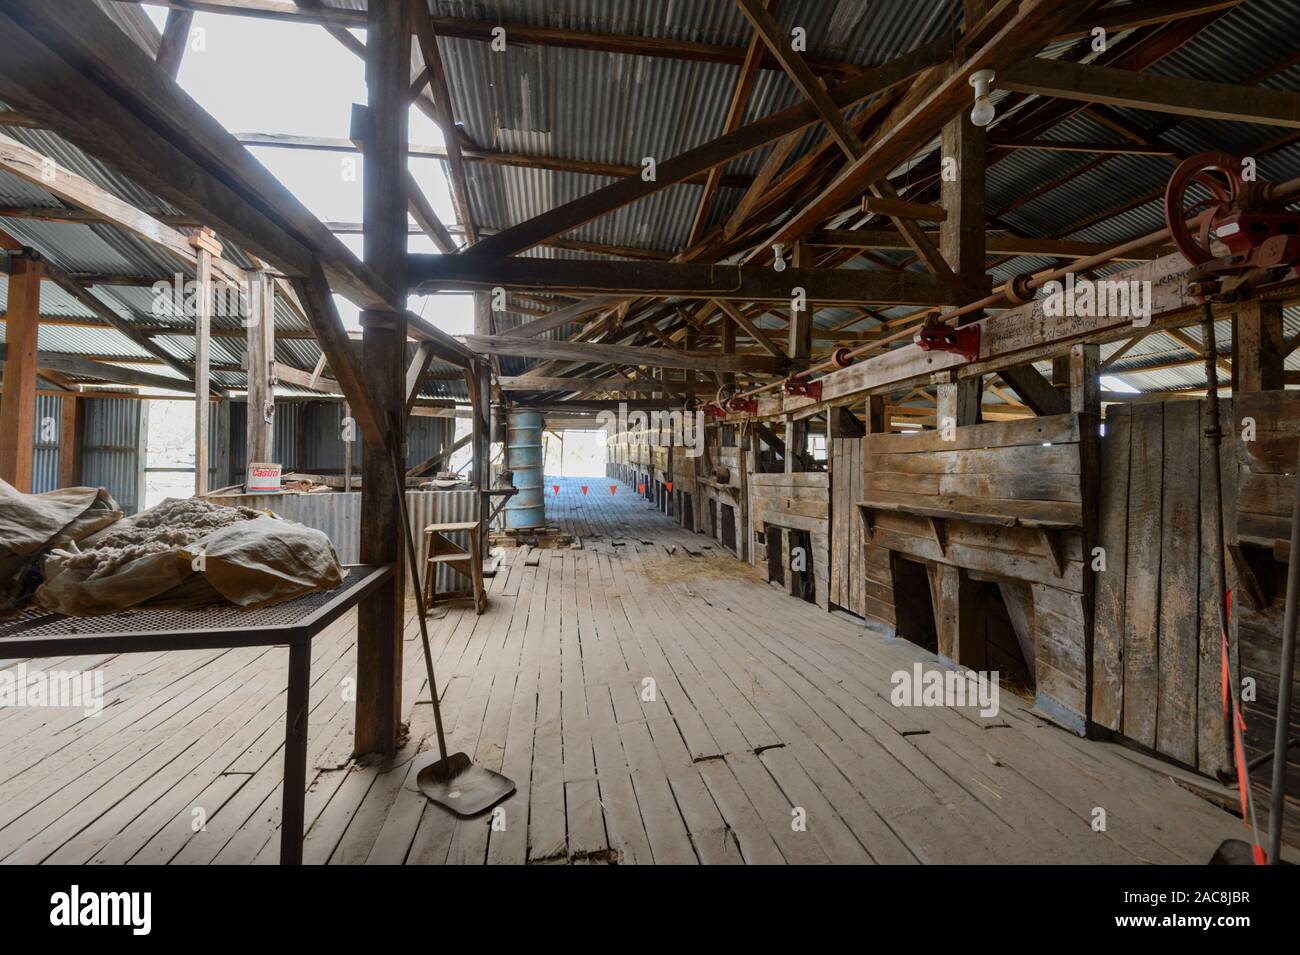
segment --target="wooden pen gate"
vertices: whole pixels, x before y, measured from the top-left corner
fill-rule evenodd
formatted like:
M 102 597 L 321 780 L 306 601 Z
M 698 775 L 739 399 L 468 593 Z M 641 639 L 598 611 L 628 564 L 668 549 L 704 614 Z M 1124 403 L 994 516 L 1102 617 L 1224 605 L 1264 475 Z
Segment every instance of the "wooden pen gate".
M 891 628 L 895 626 L 894 593 L 890 551 L 866 540 L 857 504 L 863 497 L 863 437 L 831 439 L 831 468 L 830 604 Z
M 1102 445 L 1098 545 L 1104 552 L 1105 566 L 1097 575 L 1096 618 L 1093 646 L 1093 721 L 1171 758 L 1210 774 L 1229 767 L 1221 701 L 1220 628 L 1215 604 L 1212 475 L 1213 450 L 1206 436 L 1205 401 L 1183 400 L 1171 402 L 1110 406 Z M 1230 439 L 1221 446 L 1226 526 L 1231 540 L 1236 483 L 1233 447 Z M 1228 587 L 1236 588 L 1235 567 L 1228 563 Z M 1231 421 L 1233 403 L 1224 401 L 1223 418 Z

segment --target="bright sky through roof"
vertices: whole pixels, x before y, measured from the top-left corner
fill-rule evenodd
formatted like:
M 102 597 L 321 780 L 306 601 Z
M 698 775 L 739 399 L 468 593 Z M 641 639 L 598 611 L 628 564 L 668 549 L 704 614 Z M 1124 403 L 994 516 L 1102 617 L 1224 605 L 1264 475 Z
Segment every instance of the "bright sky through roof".
M 366 103 L 363 62 L 319 26 L 199 12 L 194 18 L 190 40 L 178 78 L 180 85 L 232 133 L 267 132 L 334 138 L 348 137 L 351 103 Z M 250 152 L 322 221 L 362 221 L 362 161 L 359 154 L 251 146 Z M 411 296 L 409 307 L 452 335 L 473 332 L 473 296 L 444 294 L 437 296 Z M 456 222 L 442 161 L 416 158 L 409 167 L 441 220 L 448 224 Z M 438 146 L 444 141 L 439 128 L 420 111 L 411 109 L 410 141 Z M 349 301 L 335 296 L 346 327 L 357 329 L 358 310 Z M 423 233 L 410 236 L 410 251 L 421 253 L 438 251 Z M 340 235 L 340 239 L 360 257 L 363 245 L 361 235 Z M 166 9 L 147 5 L 144 9 L 161 30 L 166 18 Z

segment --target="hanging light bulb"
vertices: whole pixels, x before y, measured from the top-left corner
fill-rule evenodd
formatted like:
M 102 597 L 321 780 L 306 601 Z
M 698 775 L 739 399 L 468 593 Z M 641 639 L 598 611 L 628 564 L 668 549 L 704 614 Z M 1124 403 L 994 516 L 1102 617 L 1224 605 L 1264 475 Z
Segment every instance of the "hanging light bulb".
M 971 75 L 969 79 L 969 84 L 975 88 L 975 103 L 970 115 L 971 122 L 976 126 L 982 128 L 989 126 L 995 117 L 995 109 L 992 103 L 990 95 L 991 86 L 995 77 L 994 71 L 990 69 L 982 69 Z

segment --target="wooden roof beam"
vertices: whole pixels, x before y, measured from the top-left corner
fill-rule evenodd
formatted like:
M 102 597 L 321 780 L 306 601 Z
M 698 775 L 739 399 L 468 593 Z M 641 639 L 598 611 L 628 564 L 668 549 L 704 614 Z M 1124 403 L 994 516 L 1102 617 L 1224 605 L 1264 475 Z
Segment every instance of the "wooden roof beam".
M 186 235 L 123 200 L 33 149 L 4 135 L 0 135 L 0 169 L 14 175 L 76 207 L 90 217 L 117 226 L 150 243 L 160 247 L 192 267 L 197 263 L 197 254 Z M 214 272 L 223 282 L 239 284 L 247 282 L 247 273 L 232 263 L 214 256 Z
M 695 352 L 656 347 L 645 347 L 543 340 L 524 341 L 500 335 L 492 336 L 466 336 L 466 342 L 473 351 L 484 354 L 532 358 L 562 359 L 571 361 L 711 371 L 778 373 L 784 366 L 784 360 L 772 356 L 745 354 L 725 355 L 714 352 Z
M 743 47 L 678 40 L 672 38 L 610 33 L 476 19 L 437 17 L 432 22 L 438 35 L 491 43 L 496 26 L 505 29 L 508 44 L 539 45 L 600 52 L 738 65 L 743 63 L 748 49 Z M 318 0 L 182 0 L 147 0 L 168 8 L 326 26 L 346 35 L 349 29 L 366 29 L 365 11 L 326 6 Z M 1053 39 L 1063 40 L 1089 36 L 1096 25 L 1114 32 L 1232 8 L 1243 0 L 1146 0 L 1139 4 L 1097 11 L 1069 27 L 1062 28 Z M 808 62 L 818 72 L 854 75 L 863 69 L 852 63 L 813 57 Z M 760 69 L 778 70 L 779 64 L 764 57 Z M 139 3 L 146 0 L 120 0 Z
M 1144 0 L 1140 3 L 1095 11 L 1082 18 L 1071 28 L 1057 35 L 1055 41 L 1092 37 L 1092 31 L 1099 27 L 1110 33 L 1165 23 L 1174 20 L 1230 9 L 1240 4 L 1244 0 Z
M 572 261 L 514 257 L 501 258 L 464 254 L 451 256 L 413 254 L 409 258 L 409 282 L 413 290 L 426 292 L 436 290 L 475 291 L 494 287 L 527 288 L 603 296 L 611 289 L 619 290 L 619 297 L 639 296 L 760 301 L 789 301 L 792 288 L 803 287 L 809 300 L 821 305 L 896 304 L 939 305 L 963 301 L 966 290 L 961 279 L 910 272 L 890 272 L 860 269 L 788 268 L 780 273 L 768 268 L 671 263 L 608 261 Z M 550 316 L 537 321 L 551 323 L 557 319 Z
M 1007 255 L 1036 255 L 1069 258 L 1083 258 L 1103 253 L 1114 246 L 1108 243 L 998 235 L 990 234 L 987 238 L 987 250 L 990 254 Z M 900 250 L 908 247 L 901 234 L 880 230 L 825 230 L 811 233 L 805 241 L 809 245 L 845 248 Z M 1147 261 L 1157 257 L 1157 245 L 1149 249 L 1131 253 L 1118 261 Z M 938 232 L 929 232 L 932 238 L 937 240 Z
M 998 88 L 1053 97 L 1194 117 L 1300 128 L 1300 93 L 1158 75 L 1114 68 L 1033 57 L 1000 74 L 997 80 Z

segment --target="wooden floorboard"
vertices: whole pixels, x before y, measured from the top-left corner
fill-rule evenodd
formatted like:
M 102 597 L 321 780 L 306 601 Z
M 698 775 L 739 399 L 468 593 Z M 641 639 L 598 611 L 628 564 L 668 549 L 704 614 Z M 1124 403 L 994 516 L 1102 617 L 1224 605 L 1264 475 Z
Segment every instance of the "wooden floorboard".
M 924 650 L 787 596 L 702 535 L 685 532 L 630 487 L 596 478 L 548 480 L 550 520 L 576 539 L 557 548 L 504 548 L 482 617 L 464 603 L 441 608 L 428 620 L 449 746 L 512 778 L 518 790 L 493 813 L 462 821 L 427 802 L 414 784 L 418 769 L 436 757 L 436 737 L 414 606 L 405 621 L 403 707 L 408 736 L 392 760 L 351 759 L 356 636 L 351 615 L 326 630 L 313 645 L 305 860 L 310 863 L 506 864 L 586 862 L 619 864 L 1205 862 L 1221 840 L 1242 834 L 1238 820 L 1106 744 L 1078 739 L 1036 717 L 1029 702 L 1004 691 L 996 720 L 953 708 L 894 708 L 889 699 L 893 672 L 940 664 Z M 97 669 L 104 674 L 105 708 L 99 716 L 52 708 L 0 709 L 0 861 L 7 863 L 274 863 L 278 855 L 286 650 L 252 649 L 26 661 L 29 667 Z M 1098 808 L 1106 810 L 1105 830 L 1092 825 Z

